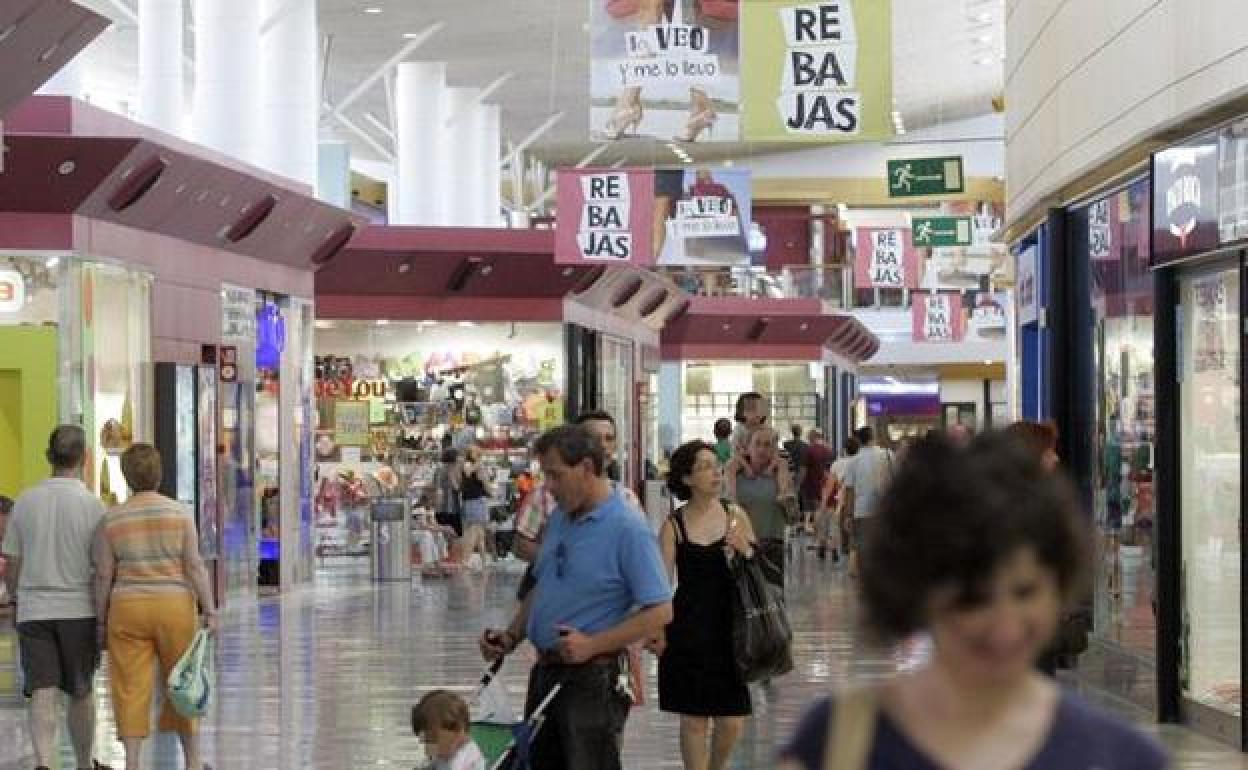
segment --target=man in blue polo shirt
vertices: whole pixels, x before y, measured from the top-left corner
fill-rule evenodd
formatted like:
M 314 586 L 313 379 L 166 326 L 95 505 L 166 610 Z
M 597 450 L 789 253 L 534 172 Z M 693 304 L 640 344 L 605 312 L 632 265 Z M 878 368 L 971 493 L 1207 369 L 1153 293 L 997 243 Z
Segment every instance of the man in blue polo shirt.
M 531 765 L 544 770 L 619 770 L 623 730 L 630 704 L 628 681 L 623 669 L 627 646 L 661 631 L 672 619 L 671 590 L 655 537 L 602 472 L 606 461 L 602 446 L 583 425 L 558 427 L 542 436 L 536 447 L 548 488 L 558 505 L 547 526 L 535 565 L 536 587 L 523 601 L 506 631 L 486 630 L 481 639 L 481 651 L 488 661 L 510 653 L 527 637 L 539 651 L 529 684 L 525 714 L 531 713 L 557 683 L 563 687 L 545 711 L 546 721 L 532 748 Z

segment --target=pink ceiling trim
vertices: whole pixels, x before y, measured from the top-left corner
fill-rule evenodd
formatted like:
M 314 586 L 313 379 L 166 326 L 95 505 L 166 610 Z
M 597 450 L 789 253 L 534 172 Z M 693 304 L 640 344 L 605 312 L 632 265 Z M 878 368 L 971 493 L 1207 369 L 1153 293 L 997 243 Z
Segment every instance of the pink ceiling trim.
M 816 317 L 824 315 L 822 301 L 817 299 L 783 298 L 713 297 L 694 296 L 689 312 L 692 315 L 766 316 L 796 316 L 807 315 Z
M 554 230 L 490 228 L 467 228 L 392 226 L 370 226 L 359 231 L 349 244 L 344 255 L 349 256 L 357 252 L 377 251 L 390 253 L 403 252 L 412 255 L 423 253 L 440 254 L 471 253 L 480 255 L 489 254 L 527 254 L 553 256 Z
M 735 342 L 731 343 L 665 343 L 661 347 L 662 361 L 720 360 L 743 361 L 803 361 L 816 362 L 823 361 L 825 350 L 821 344 L 784 344 Z
M 564 313 L 563 298 L 537 298 L 464 296 L 358 295 L 324 294 L 317 293 L 316 298 L 317 318 L 337 320 L 368 320 L 507 321 L 562 321 Z
M 64 213 L 51 213 L 0 211 L 0 249 L 11 250 L 73 250 L 73 215 Z

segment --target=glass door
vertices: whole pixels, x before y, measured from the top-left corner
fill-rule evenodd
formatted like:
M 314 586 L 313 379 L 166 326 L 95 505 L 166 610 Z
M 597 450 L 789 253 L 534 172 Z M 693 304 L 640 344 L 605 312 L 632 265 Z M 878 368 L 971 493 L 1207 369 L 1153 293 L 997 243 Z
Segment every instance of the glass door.
M 1179 275 L 1179 428 L 1180 588 L 1181 595 L 1179 680 L 1186 719 L 1239 742 L 1242 709 L 1241 628 L 1241 557 L 1240 288 L 1238 266 L 1224 263 L 1214 268 L 1190 271 Z

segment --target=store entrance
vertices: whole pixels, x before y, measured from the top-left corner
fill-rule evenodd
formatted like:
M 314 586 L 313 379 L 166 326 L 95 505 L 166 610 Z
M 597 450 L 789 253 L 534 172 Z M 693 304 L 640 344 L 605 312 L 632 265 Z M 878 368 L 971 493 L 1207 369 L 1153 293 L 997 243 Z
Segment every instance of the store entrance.
M 1241 414 L 1240 359 L 1241 276 L 1239 262 L 1225 261 L 1178 274 L 1178 360 L 1179 474 L 1178 497 L 1180 528 L 1179 581 L 1180 588 L 1179 679 L 1184 721 L 1239 745 L 1242 741 L 1242 597 Z

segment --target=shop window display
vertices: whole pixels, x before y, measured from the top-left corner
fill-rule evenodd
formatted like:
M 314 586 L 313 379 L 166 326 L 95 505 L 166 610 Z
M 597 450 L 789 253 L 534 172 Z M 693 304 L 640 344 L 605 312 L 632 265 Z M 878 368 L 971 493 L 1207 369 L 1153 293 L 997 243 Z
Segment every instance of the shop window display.
M 1212 272 L 1187 274 L 1180 277 L 1180 475 L 1181 565 L 1180 683 L 1187 699 L 1235 716 L 1241 715 L 1241 571 L 1242 567 L 1241 516 L 1240 397 L 1239 270 L 1231 268 Z
M 427 540 L 427 514 L 436 502 L 435 480 L 444 450 L 479 446 L 495 494 L 490 507 L 497 527 L 503 528 L 537 471 L 530 449 L 540 432 L 564 422 L 563 339 L 559 324 L 464 324 L 452 330 L 435 323 L 320 322 L 316 333 L 315 388 L 317 404 L 315 445 L 314 543 L 319 565 L 332 566 L 337 558 L 365 556 L 369 551 L 367 524 L 370 505 L 381 499 L 406 496 L 413 512 L 413 543 Z M 407 490 L 395 489 L 399 479 Z
M 71 421 L 80 421 L 92 441 L 86 463 L 86 480 L 109 506 L 123 502 L 128 495 L 120 464 L 120 454 L 135 441 L 151 440 L 149 392 L 150 340 L 150 277 L 118 267 L 85 262 L 80 266 L 81 308 L 77 329 L 79 336 L 75 349 L 81 353 L 76 370 L 74 401 L 61 407 L 71 409 Z
M 1094 458 L 1091 474 L 1094 512 L 1099 531 L 1096 585 L 1093 608 L 1095 634 L 1135 655 L 1151 659 L 1155 648 L 1155 563 L 1153 474 L 1155 429 L 1153 328 L 1153 281 L 1149 266 L 1149 183 L 1144 179 L 1078 212 L 1073 219 L 1076 233 L 1087 236 L 1095 409 Z
M 742 393 L 754 391 L 768 396 L 769 418 L 776 429 L 787 435 L 789 425 L 797 424 L 809 429 L 819 425 L 822 395 L 819 391 L 822 384 L 821 365 L 813 369 L 810 363 L 746 363 L 723 362 L 690 364 L 685 365 L 683 416 L 683 440 L 709 439 L 713 434 L 715 420 L 733 417 L 737 398 Z

